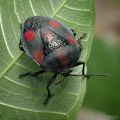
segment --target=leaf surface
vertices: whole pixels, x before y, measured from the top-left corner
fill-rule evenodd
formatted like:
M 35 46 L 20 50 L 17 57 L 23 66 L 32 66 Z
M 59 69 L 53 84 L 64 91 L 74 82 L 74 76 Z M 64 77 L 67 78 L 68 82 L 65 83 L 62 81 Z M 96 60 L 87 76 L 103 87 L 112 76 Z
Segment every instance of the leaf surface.
M 77 39 L 82 33 L 87 33 L 87 37 L 83 40 L 82 39 L 82 44 L 84 49 L 80 58 L 80 60 L 86 62 L 89 56 L 91 47 L 93 34 L 94 24 L 94 17 L 93 0 L 34 0 L 1 0 L 0 3 L 0 120 L 48 120 L 46 119 L 53 120 L 75 120 L 77 114 L 80 109 L 84 96 L 86 87 L 86 81 L 81 77 L 68 77 L 64 82 L 59 85 L 55 85 L 55 83 L 51 86 L 51 91 L 54 95 L 46 106 L 42 104 L 46 97 L 47 93 L 45 87 L 47 82 L 53 74 L 49 73 L 46 73 L 37 77 L 38 78 L 31 77 L 27 77 L 23 79 L 19 79 L 19 75 L 28 71 L 36 71 L 40 69 L 39 66 L 18 49 L 18 45 L 20 37 L 20 26 L 19 24 L 24 22 L 29 16 L 39 15 L 44 16 L 49 16 L 60 21 L 68 26 L 73 29 L 77 30 Z M 81 70 L 80 66 L 74 68 L 74 73 L 80 74 Z M 58 76 L 55 82 L 60 81 L 62 79 L 62 76 Z

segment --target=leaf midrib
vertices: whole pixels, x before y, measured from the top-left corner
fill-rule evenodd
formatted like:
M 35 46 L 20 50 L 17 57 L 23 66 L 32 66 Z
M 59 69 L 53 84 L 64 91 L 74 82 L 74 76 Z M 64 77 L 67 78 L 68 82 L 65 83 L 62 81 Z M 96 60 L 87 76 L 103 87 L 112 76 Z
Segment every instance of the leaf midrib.
M 7 71 L 13 66 L 16 62 L 23 54 L 24 53 L 20 53 L 8 66 L 6 68 L 0 75 L 0 78 L 2 78 Z

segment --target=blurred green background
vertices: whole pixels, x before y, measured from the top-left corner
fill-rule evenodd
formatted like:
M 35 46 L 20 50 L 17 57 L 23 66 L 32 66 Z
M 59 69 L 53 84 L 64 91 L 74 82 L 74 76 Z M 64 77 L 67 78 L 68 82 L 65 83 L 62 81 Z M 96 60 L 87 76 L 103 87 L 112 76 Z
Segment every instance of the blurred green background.
M 86 120 L 120 120 L 120 69 L 120 0 L 95 0 L 95 11 L 96 15 L 95 22 L 95 36 L 93 42 L 91 54 L 89 59 L 87 63 L 88 71 L 90 73 L 99 73 L 107 73 L 111 74 L 111 76 L 105 77 L 91 77 L 87 82 L 87 87 L 85 97 L 83 103 L 83 108 L 88 108 L 87 109 L 87 110 L 91 110 L 86 112 L 86 109 L 85 109 L 84 113 L 82 108 L 81 112 L 82 111 L 80 115 L 87 116 L 89 116 L 83 120 Z M 95 112 L 99 113 L 101 115 L 96 117 L 95 118 L 96 114 Z M 82 117 L 80 120 L 82 119 L 82 120 L 84 119 Z M 86 114 L 90 113 L 90 115 Z
M 110 44 L 107 44 L 107 42 L 97 37 L 95 37 L 93 43 L 93 45 L 90 58 L 89 59 L 87 64 L 89 73 L 110 73 L 111 75 L 112 76 L 104 77 L 94 77 L 90 78 L 87 82 L 87 86 L 86 95 L 84 100 L 83 107 L 99 111 L 106 113 L 114 118 L 118 120 L 120 120 L 120 81 L 120 47 L 114 46 Z

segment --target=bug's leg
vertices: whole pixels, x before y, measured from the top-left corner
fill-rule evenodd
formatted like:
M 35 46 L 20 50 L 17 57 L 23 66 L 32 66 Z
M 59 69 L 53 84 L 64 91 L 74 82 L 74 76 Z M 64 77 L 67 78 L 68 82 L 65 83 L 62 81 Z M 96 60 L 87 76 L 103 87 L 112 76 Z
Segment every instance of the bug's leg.
M 32 76 L 36 76 L 45 72 L 47 71 L 41 70 L 40 71 L 34 72 L 29 72 L 19 75 L 20 79 L 21 77 Z
M 75 63 L 77 64 L 73 67 L 77 66 L 82 65 L 82 75 L 78 75 L 68 74 L 71 76 L 83 76 L 87 78 L 88 80 L 91 75 L 89 74 L 85 74 L 85 62 L 77 62 L 79 63 Z
M 66 77 L 68 77 L 73 70 L 72 70 L 68 68 L 68 69 L 63 70 L 61 73 L 61 74 L 64 78 L 55 84 L 57 85 L 64 81 Z
M 88 34 L 85 33 L 81 35 L 77 40 L 77 41 L 79 45 L 81 50 L 83 50 L 83 48 L 81 44 L 81 40 L 86 38 L 86 35 Z
M 88 79 L 90 78 L 90 75 L 89 74 L 85 74 L 85 62 L 79 62 L 74 66 L 82 65 L 82 75 Z
M 56 85 L 57 85 L 64 81 L 65 80 L 65 76 L 63 76 L 64 78 L 56 83 Z
M 80 36 L 78 36 L 80 37 L 76 40 L 79 41 L 86 38 L 87 34 L 88 33 L 84 33 Z
M 82 68 L 82 75 L 70 74 L 68 75 L 73 76 L 83 76 L 87 78 L 88 79 L 93 76 L 110 76 L 110 74 L 85 74 L 85 62 L 79 62 L 73 67 L 80 65 L 84 66 Z
M 63 75 L 64 77 L 73 76 L 83 76 L 87 78 L 88 80 L 91 75 L 87 74 L 85 74 L 85 62 L 79 62 L 77 63 L 76 63 L 74 67 L 81 65 L 82 65 L 82 75 L 79 75 L 71 74 L 72 71 L 69 72 Z M 55 84 L 58 84 L 64 81 L 64 79 L 62 80 Z
M 75 63 L 77 64 L 73 67 L 81 65 L 83 66 L 82 69 L 82 75 L 85 75 L 85 62 L 77 62 L 79 63 Z
M 46 87 L 47 91 L 48 94 L 46 99 L 45 100 L 43 104 L 47 104 L 51 96 L 52 96 L 49 88 L 50 86 L 54 81 L 58 74 L 59 73 L 55 73 L 52 77 L 48 82 Z
M 73 32 L 74 37 L 76 37 L 76 31 L 73 29 L 70 30 Z

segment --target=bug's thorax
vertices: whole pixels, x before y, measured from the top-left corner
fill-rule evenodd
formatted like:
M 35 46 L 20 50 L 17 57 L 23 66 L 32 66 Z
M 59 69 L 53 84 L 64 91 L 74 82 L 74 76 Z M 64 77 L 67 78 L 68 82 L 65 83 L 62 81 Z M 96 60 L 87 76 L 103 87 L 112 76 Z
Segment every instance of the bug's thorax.
M 53 31 L 49 29 L 46 27 L 42 28 L 41 30 L 42 36 L 41 34 L 42 38 L 43 46 L 43 51 L 45 55 L 45 56 L 52 52 L 58 48 L 62 47 L 68 44 L 67 40 L 64 38 L 58 35 Z

